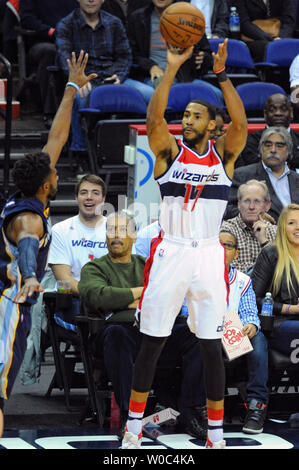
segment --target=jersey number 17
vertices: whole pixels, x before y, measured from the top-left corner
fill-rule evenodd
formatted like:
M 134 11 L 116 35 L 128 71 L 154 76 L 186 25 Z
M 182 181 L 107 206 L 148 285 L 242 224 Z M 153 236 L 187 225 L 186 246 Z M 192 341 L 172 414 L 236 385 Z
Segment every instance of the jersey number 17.
M 184 204 L 183 209 L 187 211 L 194 211 L 195 206 L 200 195 L 205 185 L 201 185 L 193 186 L 190 184 L 186 183 L 185 187 L 186 187 L 185 195 L 184 200 Z M 191 195 L 193 196 L 192 201 L 194 198 L 193 204 L 191 208 L 189 203 Z

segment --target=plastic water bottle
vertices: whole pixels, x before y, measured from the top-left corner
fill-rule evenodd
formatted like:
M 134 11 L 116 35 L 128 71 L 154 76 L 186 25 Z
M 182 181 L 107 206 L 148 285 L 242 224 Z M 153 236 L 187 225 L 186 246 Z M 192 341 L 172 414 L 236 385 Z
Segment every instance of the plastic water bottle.
M 272 316 L 273 314 L 273 305 L 274 303 L 271 292 L 267 292 L 263 300 L 261 310 L 261 315 L 268 316 Z
M 240 39 L 240 18 L 238 13 L 236 7 L 232 7 L 230 8 L 229 25 L 230 37 L 233 39 Z

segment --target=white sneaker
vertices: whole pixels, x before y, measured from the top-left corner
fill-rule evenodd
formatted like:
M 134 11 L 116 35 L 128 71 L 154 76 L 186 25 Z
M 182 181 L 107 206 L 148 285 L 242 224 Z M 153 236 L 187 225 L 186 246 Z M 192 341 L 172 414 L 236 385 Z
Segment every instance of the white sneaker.
M 141 447 L 142 437 L 142 433 L 141 433 L 138 435 L 132 433 L 127 431 L 127 427 L 123 438 L 122 443 L 121 449 L 140 449 Z
M 224 440 L 219 441 L 215 442 L 211 442 L 208 438 L 207 440 L 206 444 L 206 448 L 213 449 L 224 449 L 226 446 L 226 441 Z

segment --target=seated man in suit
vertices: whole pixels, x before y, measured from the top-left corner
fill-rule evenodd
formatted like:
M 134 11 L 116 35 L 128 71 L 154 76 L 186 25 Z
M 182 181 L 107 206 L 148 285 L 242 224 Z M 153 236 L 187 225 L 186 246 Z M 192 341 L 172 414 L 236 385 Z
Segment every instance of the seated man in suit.
M 237 242 L 239 253 L 237 258 L 233 260 L 231 264 L 241 272 L 248 273 L 254 264 L 258 255 L 263 247 L 274 240 L 276 233 L 276 225 L 271 223 L 268 219 L 268 212 L 271 204 L 269 191 L 265 182 L 253 179 L 239 186 L 237 194 L 238 204 L 238 215 L 228 220 L 223 221 L 220 231 L 228 231 L 233 234 Z
M 111 213 L 107 219 L 107 242 L 108 254 L 88 263 L 82 268 L 80 280 L 78 286 L 80 296 L 90 315 L 106 317 L 107 325 L 97 335 L 93 342 L 95 356 L 104 357 L 105 367 L 112 383 L 116 401 L 120 409 L 122 425 L 119 438 L 122 438 L 123 429 L 127 419 L 130 397 L 133 366 L 141 341 L 142 336 L 135 322 L 135 311 L 143 290 L 143 275 L 146 258 L 132 254 L 132 246 L 136 239 L 136 229 L 134 220 L 125 210 L 118 213 Z M 204 383 L 202 365 L 198 360 L 199 354 L 199 345 L 198 340 L 186 324 L 177 322 L 174 326 L 172 332 L 165 345 L 158 364 L 165 366 L 172 371 L 179 364 L 182 369 L 182 379 L 179 396 L 176 401 L 181 415 L 182 430 L 195 437 L 205 439 L 207 428 Z M 167 385 L 167 389 L 159 392 L 169 393 L 169 389 Z
M 277 93 L 270 96 L 265 103 L 264 110 L 264 117 L 267 127 L 281 126 L 287 129 L 293 142 L 293 151 L 292 158 L 288 160 L 289 168 L 293 170 L 299 169 L 299 133 L 290 128 L 290 124 L 293 120 L 293 110 L 292 105 L 288 97 L 280 93 Z M 259 162 L 261 158 L 258 149 L 259 142 L 264 129 L 262 129 L 248 134 L 246 145 L 245 147 L 239 156 L 235 165 L 235 168 Z
M 263 131 L 259 144 L 259 153 L 261 157 L 260 162 L 241 167 L 235 170 L 232 184 L 230 191 L 229 201 L 224 218 L 225 220 L 234 217 L 238 214 L 238 202 L 237 193 L 239 185 L 251 179 L 255 179 L 261 181 L 265 181 L 268 187 L 270 195 L 271 205 L 269 209 L 269 214 L 277 221 L 283 207 L 291 203 L 299 203 L 299 175 L 294 171 L 289 169 L 287 161 L 291 159 L 293 154 L 293 146 L 291 136 L 285 127 L 270 127 Z

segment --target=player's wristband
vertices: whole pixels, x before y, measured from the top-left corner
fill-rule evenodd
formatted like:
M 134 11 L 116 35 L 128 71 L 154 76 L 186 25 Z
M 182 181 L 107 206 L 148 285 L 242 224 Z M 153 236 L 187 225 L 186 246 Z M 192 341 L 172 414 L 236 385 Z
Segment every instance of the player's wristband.
M 18 258 L 18 265 L 23 278 L 24 279 L 34 277 L 36 277 L 37 259 L 39 248 L 39 242 L 36 238 L 30 237 L 25 237 L 20 240 L 18 244 L 19 255 Z
M 225 71 L 225 67 L 223 67 L 223 68 L 217 71 L 213 70 L 215 74 L 216 75 L 219 82 L 223 82 L 227 80 L 227 76 Z
M 289 314 L 290 312 L 291 305 L 289 304 L 288 304 L 285 311 L 285 314 Z
M 80 87 L 75 83 L 70 81 L 66 83 L 66 87 L 70 86 L 74 87 L 78 92 L 80 89 Z

